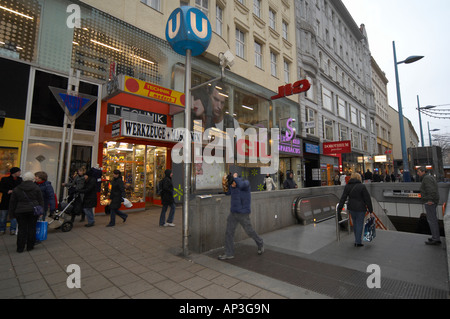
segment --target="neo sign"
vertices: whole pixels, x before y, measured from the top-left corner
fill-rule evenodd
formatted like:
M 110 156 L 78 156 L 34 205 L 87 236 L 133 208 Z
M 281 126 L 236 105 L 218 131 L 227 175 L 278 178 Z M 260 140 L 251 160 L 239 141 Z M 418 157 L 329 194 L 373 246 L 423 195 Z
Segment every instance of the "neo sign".
M 282 86 L 281 85 L 278 89 L 278 95 L 272 96 L 271 99 L 273 100 L 281 98 L 295 94 L 297 94 L 308 91 L 309 90 L 311 86 L 308 80 L 304 79 L 296 82 L 293 84 L 289 84 Z
M 204 13 L 200 10 L 196 8 L 188 6 L 183 6 L 176 9 L 171 13 L 166 26 L 166 38 L 169 43 L 175 52 L 184 56 L 185 56 L 187 50 L 191 50 L 192 57 L 202 54 L 208 47 L 210 43 L 212 35 L 212 30 L 210 22 Z

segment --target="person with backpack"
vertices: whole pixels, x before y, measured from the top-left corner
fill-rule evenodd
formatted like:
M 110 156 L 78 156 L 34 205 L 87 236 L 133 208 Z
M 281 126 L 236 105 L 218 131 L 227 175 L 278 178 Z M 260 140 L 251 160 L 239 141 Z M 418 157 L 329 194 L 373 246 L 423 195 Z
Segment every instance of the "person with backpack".
M 347 208 L 353 221 L 355 241 L 355 247 L 360 247 L 364 246 L 362 243 L 362 236 L 364 225 L 364 220 L 366 212 L 369 211 L 374 218 L 371 197 L 366 187 L 362 182 L 361 174 L 355 172 L 350 176 L 350 180 L 346 186 L 340 200 L 337 210 L 339 216 L 348 197 Z
M 174 227 L 173 221 L 175 212 L 174 192 L 173 188 L 172 179 L 173 174 L 171 169 L 165 170 L 165 175 L 164 179 L 159 183 L 163 185 L 160 186 L 160 192 L 162 204 L 162 209 L 160 217 L 159 225 L 165 227 L 169 226 Z M 169 216 L 166 222 L 165 218 L 167 209 L 170 205 L 170 211 Z

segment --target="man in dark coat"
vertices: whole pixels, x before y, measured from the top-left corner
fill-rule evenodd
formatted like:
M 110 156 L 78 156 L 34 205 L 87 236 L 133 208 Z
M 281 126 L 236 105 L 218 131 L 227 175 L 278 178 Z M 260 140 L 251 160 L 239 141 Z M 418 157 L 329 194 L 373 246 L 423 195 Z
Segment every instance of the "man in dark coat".
M 87 218 L 88 223 L 84 226 L 89 227 L 94 226 L 95 221 L 93 209 L 97 206 L 97 193 L 96 182 L 97 184 L 96 178 L 92 175 L 92 171 L 90 170 L 86 172 L 85 179 L 84 189 L 79 190 L 79 194 L 80 193 L 84 194 L 83 201 L 83 209 Z
M 250 237 L 256 241 L 258 254 L 261 255 L 264 251 L 263 240 L 256 233 L 251 224 L 249 216 L 251 212 L 251 190 L 249 181 L 240 179 L 237 173 L 234 173 L 232 181 L 230 185 L 231 195 L 231 202 L 230 213 L 227 219 L 227 223 L 225 243 L 225 254 L 218 257 L 221 260 L 231 259 L 234 258 L 234 236 L 237 225 L 240 224 L 249 237 Z
M 287 177 L 283 184 L 284 189 L 293 189 L 298 188 L 298 186 L 293 179 L 293 174 L 292 172 L 288 172 L 287 175 Z
M 161 198 L 163 207 L 161 212 L 159 224 L 161 226 L 168 227 L 166 226 L 174 227 L 173 221 L 175 212 L 174 193 L 173 189 L 172 178 L 173 174 L 171 170 L 167 169 L 165 172 L 165 176 L 162 181 L 162 185 Z M 171 209 L 166 223 L 165 219 L 166 211 L 169 205 Z
M 15 187 L 19 185 L 22 181 L 20 168 L 16 167 L 10 168 L 10 176 L 3 177 L 0 182 L 0 191 L 2 194 L 0 205 L 0 235 L 4 234 L 6 230 L 6 226 L 8 215 L 9 205 L 12 192 Z M 9 222 L 11 223 L 10 228 L 10 234 L 15 235 L 17 223 L 15 217 Z

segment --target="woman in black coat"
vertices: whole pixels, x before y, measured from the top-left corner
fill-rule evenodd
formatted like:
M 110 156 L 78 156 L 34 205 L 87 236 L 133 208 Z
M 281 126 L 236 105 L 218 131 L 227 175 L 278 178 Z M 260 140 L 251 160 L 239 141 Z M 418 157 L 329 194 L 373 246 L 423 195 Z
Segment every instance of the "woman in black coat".
M 36 240 L 36 227 L 38 216 L 35 216 L 33 207 L 37 205 L 43 206 L 44 204 L 42 193 L 38 186 L 34 182 L 34 173 L 28 172 L 23 175 L 23 182 L 13 190 L 9 204 L 9 213 L 11 218 L 16 218 L 18 223 L 19 230 L 17 238 L 17 252 L 22 253 L 26 245 L 28 251 L 33 250 Z
M 168 227 L 166 226 L 174 227 L 173 221 L 175 212 L 174 189 L 173 190 L 172 177 L 173 175 L 171 170 L 167 169 L 165 172 L 165 177 L 162 181 L 161 201 L 163 206 L 161 211 L 159 225 L 161 226 Z M 170 209 L 169 216 L 166 223 L 165 218 L 167 209 L 170 205 Z
M 119 215 L 123 220 L 124 223 L 128 216 L 127 214 L 122 212 L 119 210 L 125 196 L 124 184 L 121 176 L 121 172 L 118 170 L 113 170 L 113 179 L 111 183 L 111 188 L 110 197 L 111 201 L 109 207 L 110 205 L 110 223 L 105 227 L 110 227 L 115 226 L 115 214 Z
M 337 209 L 339 215 L 340 214 L 348 197 L 347 208 L 352 218 L 354 226 L 355 243 L 355 247 L 360 247 L 364 245 L 361 242 L 362 238 L 362 234 L 364 226 L 364 220 L 366 212 L 369 211 L 372 215 L 373 211 L 373 208 L 370 194 L 364 184 L 362 184 L 362 179 L 360 173 L 353 173 L 348 183 L 345 188 Z
M 85 182 L 84 187 L 77 192 L 84 194 L 83 199 L 83 210 L 87 218 L 88 222 L 85 226 L 88 227 L 94 226 L 95 221 L 93 209 L 97 206 L 97 195 L 96 182 L 97 184 L 96 178 L 92 176 L 92 171 L 88 170 L 84 176 L 85 178 Z

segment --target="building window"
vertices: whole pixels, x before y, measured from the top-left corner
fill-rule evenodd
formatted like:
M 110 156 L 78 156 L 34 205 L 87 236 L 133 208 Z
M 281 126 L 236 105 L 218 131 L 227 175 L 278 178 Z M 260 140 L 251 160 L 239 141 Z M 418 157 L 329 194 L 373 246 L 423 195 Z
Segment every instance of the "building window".
M 161 0 L 141 0 L 141 2 L 145 4 L 158 11 L 162 11 L 159 9 L 161 9 L 160 4 L 161 6 Z
M 223 10 L 220 6 L 216 6 L 216 33 L 220 36 L 222 37 L 223 35 Z
M 345 101 L 338 97 L 338 116 L 344 119 L 347 119 L 347 111 L 345 103 Z
M 236 29 L 236 54 L 238 57 L 245 58 L 245 53 L 244 55 L 245 49 L 245 33 L 238 29 Z
M 366 115 L 362 112 L 360 114 L 361 128 L 366 129 L 367 127 L 366 119 Z
M 324 87 L 322 87 L 322 96 L 323 108 L 331 112 L 333 112 L 332 98 L 332 94 L 330 90 L 329 90 Z
M 199 9 L 207 16 L 208 16 L 209 8 L 208 0 L 195 0 L 195 7 Z
M 358 125 L 357 109 L 354 107 L 352 106 L 350 107 L 351 111 L 351 123 L 357 125 Z
M 289 40 L 288 33 L 288 24 L 287 22 L 283 20 L 282 25 L 282 35 L 283 39 L 288 40 Z
M 262 45 L 259 43 L 255 41 L 254 43 L 255 57 L 255 66 L 261 69 L 262 69 L 263 65 L 262 64 Z
M 261 18 L 261 0 L 254 0 L 253 3 L 253 13 L 259 18 Z
M 324 139 L 332 141 L 334 141 L 334 126 L 333 121 L 328 119 L 324 117 L 323 119 L 324 135 L 323 134 Z
M 290 83 L 290 63 L 285 60 L 284 61 L 284 80 L 286 83 Z
M 276 30 L 276 12 L 274 10 L 270 9 L 269 10 L 269 27 L 270 27 L 274 30 Z
M 347 141 L 349 139 L 348 134 L 348 128 L 341 124 L 340 127 L 340 133 L 339 131 L 340 137 L 340 141 Z
M 308 109 L 307 107 L 306 112 L 306 122 L 312 122 L 316 123 L 315 115 L 315 111 L 312 109 Z M 306 129 L 306 133 L 311 135 L 315 135 L 316 129 L 315 131 L 315 127 L 313 128 Z
M 272 76 L 277 77 L 277 55 L 272 51 L 270 52 L 271 68 L 271 74 Z

